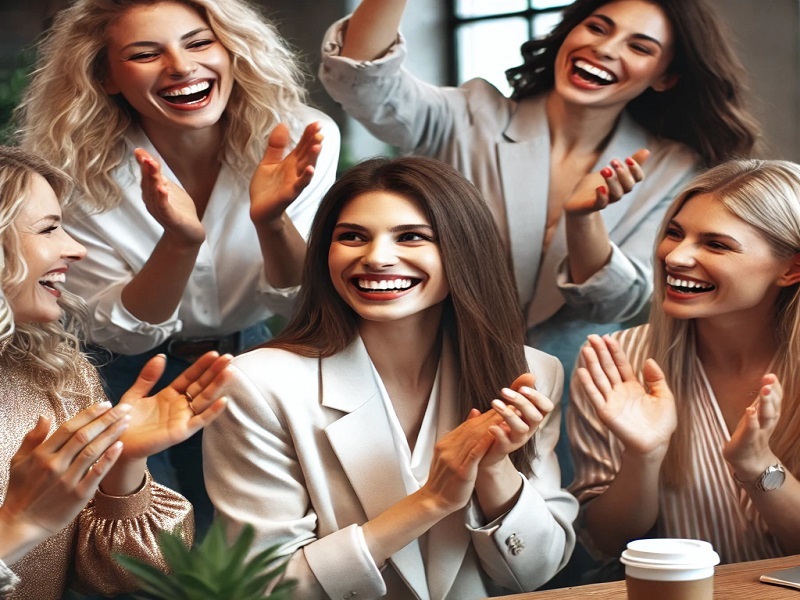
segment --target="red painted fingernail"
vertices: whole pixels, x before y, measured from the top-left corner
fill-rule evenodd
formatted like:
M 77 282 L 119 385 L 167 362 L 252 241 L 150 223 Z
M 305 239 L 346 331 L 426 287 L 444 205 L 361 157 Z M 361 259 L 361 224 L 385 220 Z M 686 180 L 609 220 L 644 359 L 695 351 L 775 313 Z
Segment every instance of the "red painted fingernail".
M 630 166 L 634 166 L 635 162 L 632 158 L 629 157 L 625 159 L 625 162 Z
M 604 178 L 608 178 L 612 176 L 613 172 L 610 168 L 607 167 L 601 170 L 601 174 Z
M 614 168 L 619 168 L 621 167 L 621 163 L 618 160 L 614 159 L 611 163 Z
M 598 192 L 602 195 L 603 195 L 607 194 L 607 190 L 605 186 L 600 186 L 597 188 L 597 192 Z

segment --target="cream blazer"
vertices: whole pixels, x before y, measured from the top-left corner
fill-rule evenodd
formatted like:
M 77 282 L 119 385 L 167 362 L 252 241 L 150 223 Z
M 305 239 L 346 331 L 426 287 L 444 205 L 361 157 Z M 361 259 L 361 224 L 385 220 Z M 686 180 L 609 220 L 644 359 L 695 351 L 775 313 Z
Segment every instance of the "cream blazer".
M 493 523 L 485 524 L 474 502 L 438 523 L 427 534 L 425 554 L 412 544 L 399 551 L 379 570 L 368 552 L 359 526 L 401 500 L 406 494 L 388 420 L 369 357 L 359 337 L 346 350 L 330 358 L 313 359 L 274 349 L 258 349 L 235 359 L 236 374 L 226 394 L 231 399 L 226 412 L 204 431 L 203 454 L 207 489 L 219 515 L 227 521 L 232 536 L 247 522 L 256 528 L 255 550 L 278 544 L 289 559 L 286 575 L 299 581 L 292 598 L 404 598 L 465 600 L 514 591 L 532 590 L 549 580 L 567 561 L 575 544 L 572 524 L 577 514 L 576 499 L 560 488 L 560 472 L 553 449 L 558 439 L 563 372 L 556 358 L 526 347 L 529 368 L 537 377 L 536 387 L 558 404 L 537 435 L 538 456 L 533 465 L 535 476 L 526 479 L 515 507 Z M 437 438 L 461 422 L 456 410 L 458 369 L 449 349 L 444 352 L 440 366 L 440 408 Z

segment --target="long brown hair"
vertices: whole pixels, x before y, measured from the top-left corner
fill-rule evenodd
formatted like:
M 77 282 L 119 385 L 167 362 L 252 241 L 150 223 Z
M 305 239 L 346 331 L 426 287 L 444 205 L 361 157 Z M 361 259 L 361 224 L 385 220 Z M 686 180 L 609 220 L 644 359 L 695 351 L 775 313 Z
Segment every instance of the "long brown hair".
M 675 41 L 675 55 L 668 70 L 680 77 L 671 89 L 660 92 L 649 89 L 628 103 L 627 110 L 639 123 L 654 135 L 682 142 L 694 149 L 709 167 L 734 157 L 748 157 L 753 150 L 759 136 L 759 128 L 755 119 L 745 107 L 745 70 L 728 41 L 730 37 L 712 8 L 703 0 L 646 0 L 663 11 L 671 25 Z M 521 48 L 524 64 L 506 71 L 507 76 L 514 89 L 513 98 L 520 99 L 553 89 L 556 56 L 567 35 L 600 7 L 609 4 L 611 0 L 578 0 L 564 10 L 562 20 L 547 37 L 527 41 Z
M 295 316 L 280 335 L 266 346 L 281 348 L 304 356 L 326 357 L 343 351 L 357 336 L 357 315 L 336 292 L 329 273 L 328 255 L 337 219 L 346 203 L 359 195 L 374 191 L 393 192 L 417 202 L 429 219 L 438 239 L 445 272 L 452 286 L 443 311 L 442 326 L 453 342 L 459 362 L 460 374 L 458 396 L 462 402 L 461 413 L 464 419 L 470 409 L 489 410 L 500 389 L 528 370 L 524 354 L 525 328 L 518 305 L 514 281 L 491 214 L 477 189 L 453 168 L 434 159 L 421 157 L 377 158 L 360 163 L 345 173 L 331 188 L 322 200 L 311 229 L 301 291 Z M 532 441 L 512 456 L 515 466 L 529 476 L 535 451 Z
M 675 200 L 667 211 L 657 240 L 662 240 L 671 221 L 689 199 L 697 195 L 709 194 L 733 214 L 755 229 L 769 245 L 775 257 L 789 257 L 800 253 L 800 165 L 786 161 L 738 160 L 727 162 L 698 176 Z M 678 407 L 678 428 L 673 436 L 661 475 L 667 484 L 681 485 L 690 469 L 688 453 L 690 430 L 681 424 L 688 423 L 686 398 L 691 398 L 692 384 L 698 377 L 695 321 L 691 319 L 675 319 L 663 312 L 666 276 L 663 263 L 654 261 L 654 292 L 650 318 L 647 352 L 662 366 Z M 797 442 L 800 431 L 800 337 L 800 283 L 782 289 L 775 303 L 772 327 L 765 329 L 765 334 L 773 332 L 779 345 L 773 369 L 781 382 L 784 392 L 780 418 L 770 442 L 775 454 L 796 474 L 800 469 L 800 446 Z

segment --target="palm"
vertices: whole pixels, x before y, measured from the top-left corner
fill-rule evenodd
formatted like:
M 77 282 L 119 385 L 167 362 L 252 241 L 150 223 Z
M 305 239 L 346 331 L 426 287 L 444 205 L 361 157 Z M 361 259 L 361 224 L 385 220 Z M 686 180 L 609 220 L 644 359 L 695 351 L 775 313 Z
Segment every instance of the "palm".
M 256 223 L 268 223 L 277 220 L 308 184 L 310 183 L 321 147 L 322 136 L 319 132 L 320 127 L 318 123 L 312 123 L 305 130 L 296 147 L 284 157 L 289 141 L 289 132 L 285 125 L 279 124 L 270 135 L 266 151 L 250 182 L 251 218 Z

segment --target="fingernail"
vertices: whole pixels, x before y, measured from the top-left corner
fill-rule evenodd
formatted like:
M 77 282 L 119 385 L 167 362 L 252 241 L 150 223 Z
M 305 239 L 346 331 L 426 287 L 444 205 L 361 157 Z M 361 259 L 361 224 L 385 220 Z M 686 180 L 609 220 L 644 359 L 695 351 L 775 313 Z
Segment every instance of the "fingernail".
M 614 168 L 619 168 L 621 167 L 621 163 L 618 160 L 614 159 L 611 163 Z
M 107 400 L 99 403 L 98 404 L 99 407 L 108 408 L 111 406 L 111 402 Z
M 527 386 L 522 386 L 520 389 L 520 393 L 527 395 L 531 395 L 534 394 L 535 390 Z
M 504 388 L 501 390 L 501 394 L 507 398 L 512 399 L 516 398 L 515 397 L 515 392 L 509 388 Z
M 491 405 L 495 408 L 502 411 L 506 409 L 507 405 L 500 400 L 498 399 L 493 399 Z
M 633 166 L 635 165 L 635 161 L 631 158 L 629 157 L 625 159 L 626 164 L 630 165 L 628 166 Z
M 608 178 L 612 176 L 613 172 L 610 168 L 606 167 L 601 170 L 601 174 L 604 178 Z
M 602 195 L 606 195 L 607 193 L 607 188 L 604 186 L 599 186 L 596 191 Z

